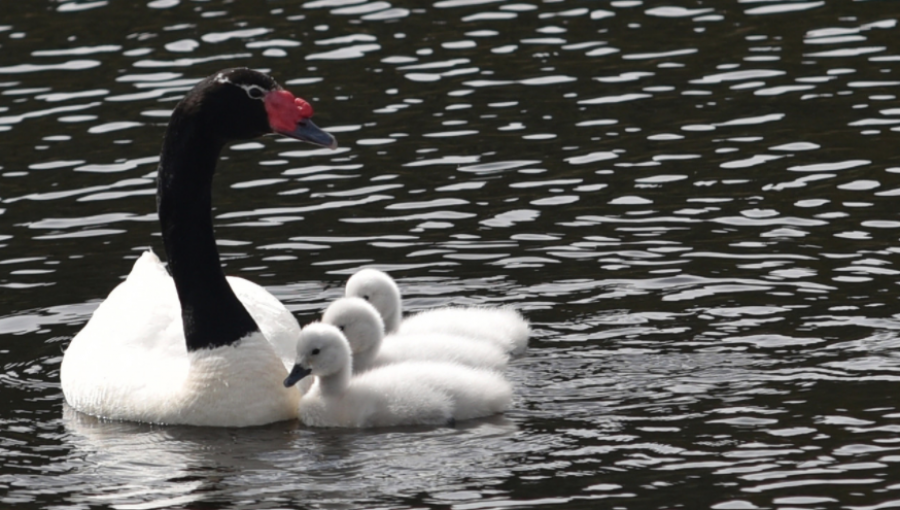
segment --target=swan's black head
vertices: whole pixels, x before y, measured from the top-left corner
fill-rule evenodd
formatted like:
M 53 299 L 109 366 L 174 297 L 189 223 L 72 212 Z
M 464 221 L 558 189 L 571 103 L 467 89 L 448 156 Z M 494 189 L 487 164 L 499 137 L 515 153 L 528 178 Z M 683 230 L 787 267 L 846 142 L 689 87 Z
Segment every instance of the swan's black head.
M 308 103 L 280 87 L 274 79 L 262 73 L 245 68 L 233 68 L 220 71 L 208 77 L 196 85 L 179 104 L 173 114 L 173 119 L 182 116 L 194 116 L 198 118 L 205 134 L 222 142 L 251 139 L 265 134 L 276 133 L 320 146 L 333 148 L 337 145 L 334 137 L 318 128 L 311 120 L 313 109 Z
M 173 276 L 181 305 L 185 338 L 188 351 L 231 345 L 258 331 L 259 327 L 229 286 L 221 269 L 211 221 L 211 190 L 218 157 L 223 147 L 231 142 L 251 139 L 265 134 L 276 133 L 325 147 L 336 147 L 335 139 L 312 123 L 312 106 L 282 88 L 269 76 L 247 69 L 236 68 L 222 70 L 199 82 L 175 107 L 166 130 L 158 170 L 158 211 L 170 269 Z

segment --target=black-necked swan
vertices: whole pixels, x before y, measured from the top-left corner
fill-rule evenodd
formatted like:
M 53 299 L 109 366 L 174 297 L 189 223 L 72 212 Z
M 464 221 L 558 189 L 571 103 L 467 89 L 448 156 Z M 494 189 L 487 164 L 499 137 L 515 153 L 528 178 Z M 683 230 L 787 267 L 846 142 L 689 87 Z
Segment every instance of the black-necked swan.
M 384 272 L 370 268 L 365 268 L 352 275 L 345 287 L 345 295 L 351 297 L 360 297 L 370 302 L 382 316 L 387 334 L 396 333 L 406 335 L 433 333 L 442 333 L 473 338 L 495 344 L 506 352 L 513 356 L 519 356 L 525 352 L 530 334 L 529 322 L 519 312 L 507 307 L 466 307 L 450 306 L 421 311 L 403 319 L 401 293 L 395 281 Z
M 353 372 L 358 373 L 379 366 L 413 360 L 448 361 L 475 368 L 503 371 L 506 367 L 510 357 L 496 345 L 465 336 L 442 333 L 395 334 L 385 336 L 383 322 L 376 308 L 364 299 L 355 297 L 345 297 L 332 302 L 323 313 L 322 322 L 338 327 L 350 344 L 353 357 Z
M 407 425 L 444 425 L 456 421 L 488 416 L 508 409 L 511 398 L 511 386 L 502 376 L 493 371 L 481 370 L 446 362 L 409 361 L 372 369 L 357 375 L 352 375 L 352 358 L 348 341 L 335 326 L 317 322 L 306 325 L 302 330 L 298 341 L 296 363 L 283 384 L 290 386 L 310 375 L 317 377 L 315 383 L 300 399 L 299 410 L 300 421 L 309 426 L 326 427 L 377 427 Z
M 211 186 L 220 150 L 228 143 L 276 133 L 325 147 L 336 147 L 334 138 L 311 123 L 312 107 L 282 88 L 269 76 L 245 68 L 225 69 L 199 82 L 175 107 L 165 133 L 158 169 L 157 205 L 170 276 L 157 257 L 149 252 L 142 255 L 125 281 L 115 288 L 65 350 L 60 375 L 65 400 L 76 410 L 103 418 L 166 424 L 213 426 L 251 426 L 296 418 L 299 391 L 281 384 L 288 372 L 280 356 L 293 358 L 293 345 L 300 327 L 281 303 L 261 287 L 240 278 L 225 279 L 214 237 L 211 213 Z

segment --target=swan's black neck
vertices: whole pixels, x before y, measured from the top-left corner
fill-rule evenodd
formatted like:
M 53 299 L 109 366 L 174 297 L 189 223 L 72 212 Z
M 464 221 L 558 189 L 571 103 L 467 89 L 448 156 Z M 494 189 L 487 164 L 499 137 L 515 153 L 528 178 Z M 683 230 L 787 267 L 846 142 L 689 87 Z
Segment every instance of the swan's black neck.
M 201 117 L 176 108 L 166 133 L 158 171 L 158 211 L 169 268 L 174 280 L 181 305 L 184 331 L 188 351 L 231 345 L 247 335 L 260 329 L 230 287 L 222 270 L 214 236 L 211 213 L 211 188 L 217 160 L 226 140 L 216 139 L 211 130 L 205 129 Z

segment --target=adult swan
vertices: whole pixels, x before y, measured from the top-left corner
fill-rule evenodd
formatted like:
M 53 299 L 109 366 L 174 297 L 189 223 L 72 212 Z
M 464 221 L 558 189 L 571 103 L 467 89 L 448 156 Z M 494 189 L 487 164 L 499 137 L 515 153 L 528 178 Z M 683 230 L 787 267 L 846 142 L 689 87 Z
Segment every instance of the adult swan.
M 226 278 L 220 265 L 211 218 L 211 185 L 220 151 L 228 142 L 249 139 L 273 132 L 321 146 L 336 147 L 335 139 L 310 121 L 313 112 L 309 104 L 281 88 L 271 77 L 248 69 L 226 69 L 199 82 L 175 107 L 165 134 L 158 171 L 158 212 L 171 278 L 152 252 L 140 257 L 127 279 L 115 288 L 71 342 L 64 355 L 61 370 L 62 389 L 69 405 L 82 412 L 105 418 L 156 423 L 213 426 L 249 426 L 296 418 L 300 391 L 281 385 L 288 372 L 280 356 L 293 356 L 287 344 L 300 330 L 290 313 L 265 289 L 240 278 Z

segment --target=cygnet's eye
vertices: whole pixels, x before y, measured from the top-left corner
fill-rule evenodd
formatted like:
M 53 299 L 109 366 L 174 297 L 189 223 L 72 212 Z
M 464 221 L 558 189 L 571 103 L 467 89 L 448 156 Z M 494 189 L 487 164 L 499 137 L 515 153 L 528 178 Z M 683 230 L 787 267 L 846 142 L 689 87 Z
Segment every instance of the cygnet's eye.
M 313 355 L 318 355 L 320 353 L 320 349 L 318 348 L 316 348 L 311 351 L 312 356 Z
M 370 296 L 368 295 L 363 295 L 362 298 L 367 301 L 371 300 L 370 299 Z
M 339 325 L 338 327 L 339 331 L 344 332 L 346 328 L 346 326 L 344 325 Z

